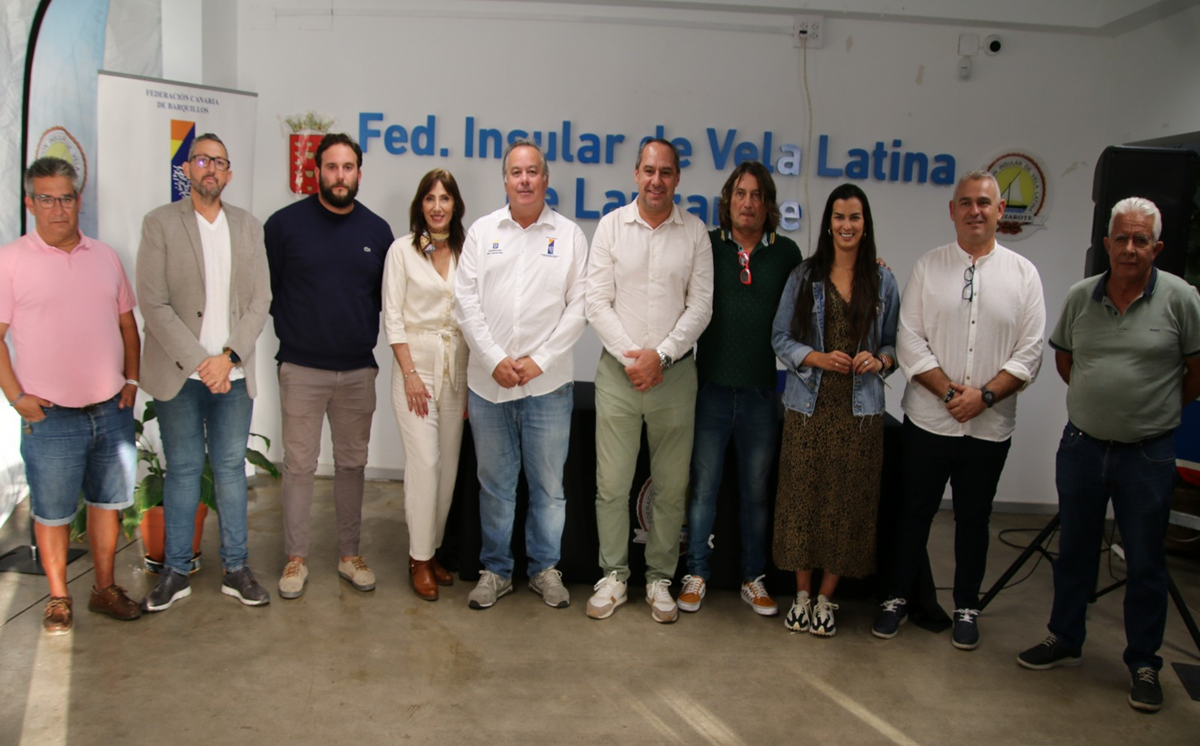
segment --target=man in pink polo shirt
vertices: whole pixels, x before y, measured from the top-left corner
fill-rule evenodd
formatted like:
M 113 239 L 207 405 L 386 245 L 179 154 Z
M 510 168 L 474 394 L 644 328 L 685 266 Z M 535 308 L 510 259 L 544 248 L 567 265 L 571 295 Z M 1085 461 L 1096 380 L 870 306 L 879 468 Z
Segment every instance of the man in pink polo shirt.
M 136 300 L 119 259 L 109 246 L 81 234 L 78 225 L 79 204 L 76 171 L 68 161 L 46 156 L 31 163 L 24 177 L 25 205 L 34 216 L 36 229 L 0 250 L 0 389 L 23 420 L 21 451 L 25 464 L 39 554 L 51 590 L 42 625 L 48 634 L 64 634 L 73 627 L 72 605 L 65 574 L 70 525 L 77 511 L 77 499 L 82 489 L 88 512 L 88 535 L 93 555 L 95 578 L 88 609 L 123 621 L 140 617 L 140 607 L 114 581 L 114 557 L 119 527 L 119 511 L 132 504 L 137 462 L 133 417 L 138 375 L 140 341 L 132 311 Z

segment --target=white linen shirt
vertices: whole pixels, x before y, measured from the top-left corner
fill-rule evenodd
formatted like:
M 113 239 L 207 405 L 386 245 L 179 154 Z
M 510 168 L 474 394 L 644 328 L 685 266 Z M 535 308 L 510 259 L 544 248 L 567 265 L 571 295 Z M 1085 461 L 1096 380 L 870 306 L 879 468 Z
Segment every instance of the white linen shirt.
M 1036 379 L 1043 359 L 1046 315 L 1042 286 L 1037 268 L 1027 259 L 998 244 L 988 254 L 975 261 L 972 301 L 964 299 L 965 273 L 972 263 L 972 256 L 954 243 L 927 252 L 918 260 L 906 286 L 901 305 L 897 344 L 898 362 L 908 382 L 901 402 L 904 413 L 918 426 L 931 433 L 947 436 L 969 436 L 997 443 L 1009 439 L 1015 427 L 1016 395 L 1009 396 L 964 424 L 955 420 L 939 397 L 915 381 L 914 377 L 939 367 L 952 382 L 981 389 L 1003 369 L 1023 382 L 1021 391 Z
M 547 394 L 574 379 L 572 350 L 585 328 L 584 299 L 588 246 L 586 238 L 578 225 L 544 205 L 539 218 L 526 229 L 512 219 L 508 205 L 477 220 L 468 231 L 455 280 L 456 319 L 471 351 L 468 367 L 468 388 L 489 402 L 500 403 Z M 524 386 L 501 387 L 491 375 L 506 356 L 514 361 L 529 355 L 544 372 Z
M 389 248 L 385 262 L 383 285 L 383 318 L 386 341 L 389 345 L 408 344 L 414 367 L 425 381 L 430 382 L 434 400 L 439 402 L 444 378 L 452 388 L 456 387 L 459 357 L 467 355 L 454 314 L 454 285 L 458 261 L 452 257 L 446 279 L 442 277 L 428 257 L 413 248 L 412 233 L 398 237 Z
M 692 349 L 712 316 L 713 266 L 711 242 L 704 224 L 696 217 L 674 206 L 670 217 L 654 229 L 641 217 L 636 201 L 606 215 L 601 220 L 594 236 L 587 283 L 587 317 L 606 349 L 624 365 L 633 363 L 624 352 L 641 349 L 658 349 L 677 360 Z
M 230 299 L 232 252 L 229 228 L 224 209 L 220 209 L 216 219 L 211 224 L 199 212 L 195 212 L 204 260 L 204 277 L 206 292 L 205 308 L 198 342 L 211 355 L 220 355 L 228 343 L 231 327 Z M 231 382 L 246 377 L 241 365 L 234 365 L 228 377 Z M 199 372 L 193 372 L 188 378 L 200 380 Z

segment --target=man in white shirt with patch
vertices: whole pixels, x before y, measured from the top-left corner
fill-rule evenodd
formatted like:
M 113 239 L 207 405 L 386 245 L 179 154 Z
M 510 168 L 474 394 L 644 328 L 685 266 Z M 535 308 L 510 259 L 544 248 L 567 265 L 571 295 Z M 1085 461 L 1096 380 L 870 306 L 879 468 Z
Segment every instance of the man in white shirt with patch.
M 568 451 L 573 400 L 573 348 L 585 328 L 584 299 L 588 244 L 580 227 L 547 206 L 548 169 L 541 147 L 525 139 L 511 143 L 504 156 L 502 170 L 508 205 L 474 222 L 467 234 L 455 281 L 456 317 L 471 354 L 468 366 L 468 408 L 478 465 L 483 571 L 476 587 L 469 595 L 469 607 L 483 610 L 511 591 L 514 562 L 511 546 L 518 480 L 523 467 L 529 488 L 529 506 L 525 529 L 530 587 L 552 608 L 566 608 L 570 600 L 558 570 L 566 506 L 562 475 Z
M 952 485 L 955 529 L 954 619 L 952 645 L 966 651 L 978 646 L 978 597 L 986 566 L 991 508 L 1015 428 L 1016 394 L 1035 380 L 1042 362 L 1045 331 L 1045 307 L 1040 276 L 1032 262 L 995 242 L 995 231 L 1006 206 L 995 177 L 985 171 L 971 171 L 960 178 L 949 206 L 958 241 L 925 253 L 917 262 L 903 295 L 897 344 L 898 362 L 908 381 L 902 401 L 904 413 L 903 512 L 884 603 L 871 631 L 875 636 L 889 640 L 908 616 L 906 606 L 924 559 L 931 522 L 938 511 L 947 481 Z

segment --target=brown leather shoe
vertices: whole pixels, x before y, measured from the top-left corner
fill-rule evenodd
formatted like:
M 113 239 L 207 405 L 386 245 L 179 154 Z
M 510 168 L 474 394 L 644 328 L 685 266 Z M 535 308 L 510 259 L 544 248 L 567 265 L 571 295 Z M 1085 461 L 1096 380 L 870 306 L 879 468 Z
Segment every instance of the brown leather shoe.
M 450 572 L 443 568 L 437 560 L 436 555 L 428 561 L 438 586 L 449 586 L 453 585 L 453 576 Z
M 52 635 L 58 635 L 70 632 L 73 624 L 72 601 L 70 597 L 51 597 L 44 610 L 43 628 L 46 633 Z
M 118 620 L 129 621 L 137 619 L 143 614 L 139 605 L 128 597 L 125 590 L 119 586 L 115 584 L 99 591 L 93 587 L 88 605 L 89 611 L 104 614 Z
M 438 601 L 438 587 L 431 566 L 431 561 L 418 561 L 410 557 L 410 572 L 413 589 L 420 598 L 430 601 Z

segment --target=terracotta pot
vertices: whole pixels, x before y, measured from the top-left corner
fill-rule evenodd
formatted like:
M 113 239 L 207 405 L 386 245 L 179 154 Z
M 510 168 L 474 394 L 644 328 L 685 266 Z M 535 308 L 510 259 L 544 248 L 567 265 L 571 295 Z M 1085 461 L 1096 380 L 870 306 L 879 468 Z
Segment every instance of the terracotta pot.
M 161 564 L 165 557 L 165 526 L 162 506 L 157 506 L 146 511 L 140 524 L 140 531 L 146 557 L 156 563 Z M 208 507 L 201 502 L 196 513 L 193 543 L 193 556 L 199 555 L 204 523 L 208 513 Z

